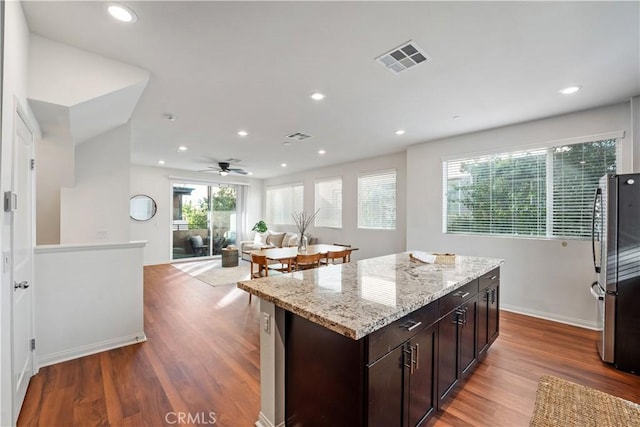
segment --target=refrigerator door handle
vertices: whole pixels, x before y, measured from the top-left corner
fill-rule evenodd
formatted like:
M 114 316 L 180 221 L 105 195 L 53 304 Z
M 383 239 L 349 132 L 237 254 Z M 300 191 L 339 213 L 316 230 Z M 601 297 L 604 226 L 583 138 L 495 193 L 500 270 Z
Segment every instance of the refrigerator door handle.
M 599 285 L 597 281 L 595 282 L 593 282 L 591 286 L 590 291 L 593 297 L 600 301 L 604 300 L 604 295 L 602 295 L 597 291 L 593 288 L 597 286 L 599 289 Z
M 597 188 L 595 193 L 593 205 L 592 216 L 592 234 L 591 238 L 592 242 L 592 251 L 594 267 L 596 273 L 600 273 L 601 268 L 597 263 L 596 259 L 595 238 L 596 212 L 596 207 L 598 200 L 601 195 L 601 189 Z

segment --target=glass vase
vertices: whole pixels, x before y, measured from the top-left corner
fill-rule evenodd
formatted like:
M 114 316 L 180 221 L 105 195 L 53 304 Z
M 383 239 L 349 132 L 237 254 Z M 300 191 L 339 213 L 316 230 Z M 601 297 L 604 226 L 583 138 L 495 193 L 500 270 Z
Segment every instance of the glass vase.
M 300 240 L 299 238 L 298 247 L 298 251 L 300 252 L 304 252 L 307 250 L 308 240 L 307 236 L 303 234 L 302 234 Z

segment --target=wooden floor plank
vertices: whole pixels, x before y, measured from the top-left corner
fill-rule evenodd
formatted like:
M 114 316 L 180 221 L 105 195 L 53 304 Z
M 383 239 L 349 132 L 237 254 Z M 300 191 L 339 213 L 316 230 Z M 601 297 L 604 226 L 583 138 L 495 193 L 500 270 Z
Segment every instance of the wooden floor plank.
M 144 301 L 146 342 L 43 368 L 31 381 L 18 424 L 24 426 L 165 425 L 180 413 L 189 414 L 202 424 L 210 420 L 209 413 L 215 412 L 216 426 L 253 426 L 260 410 L 259 312 L 257 301 L 249 305 L 247 294 L 233 285 L 212 287 L 169 265 L 145 267 Z M 640 376 L 618 371 L 600 361 L 595 348 L 596 332 L 507 312 L 501 312 L 500 337 L 464 385 L 436 416 L 429 421 L 428 426 L 477 426 L 508 427 L 527 426 L 533 409 L 538 378 L 542 375 L 550 374 L 640 403 Z

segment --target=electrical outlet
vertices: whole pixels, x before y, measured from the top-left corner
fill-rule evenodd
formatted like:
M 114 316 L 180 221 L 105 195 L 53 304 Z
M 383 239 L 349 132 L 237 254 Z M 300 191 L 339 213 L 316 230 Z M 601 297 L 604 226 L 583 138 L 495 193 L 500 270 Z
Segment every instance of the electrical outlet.
M 107 230 L 98 230 L 96 233 L 96 239 L 100 240 L 104 240 L 107 239 L 108 235 L 108 234 Z
M 271 324 L 270 320 L 270 316 L 268 313 L 264 313 L 263 311 L 262 315 L 263 321 L 263 325 L 264 333 L 265 331 L 268 335 L 270 332 L 270 328 Z

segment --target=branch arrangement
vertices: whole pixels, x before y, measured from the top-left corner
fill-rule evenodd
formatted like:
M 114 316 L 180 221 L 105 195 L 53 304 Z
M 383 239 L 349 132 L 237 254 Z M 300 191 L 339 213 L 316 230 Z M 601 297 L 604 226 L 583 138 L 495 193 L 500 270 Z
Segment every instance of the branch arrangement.
M 292 212 L 292 217 L 300 233 L 300 238 L 305 235 L 305 232 L 314 220 L 320 210 L 318 208 L 312 215 L 308 215 L 305 211 L 297 212 Z

